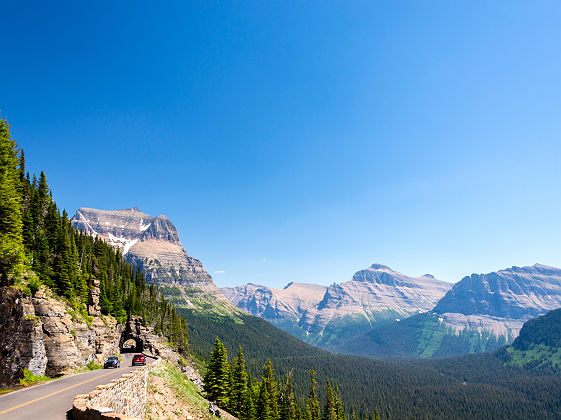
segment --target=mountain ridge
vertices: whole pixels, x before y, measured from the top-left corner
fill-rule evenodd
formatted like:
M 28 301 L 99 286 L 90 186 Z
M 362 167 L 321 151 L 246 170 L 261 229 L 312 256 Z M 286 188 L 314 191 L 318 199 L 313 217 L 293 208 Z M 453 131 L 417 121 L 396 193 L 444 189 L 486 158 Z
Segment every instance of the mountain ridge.
M 336 350 L 336 342 L 341 338 L 363 333 L 371 329 L 375 324 L 430 310 L 451 286 L 449 283 L 426 276 L 416 277 L 407 276 L 379 263 L 374 263 L 369 267 L 359 271 L 347 282 L 325 286 L 307 283 L 289 283 L 281 290 L 260 285 L 256 287 L 250 284 L 233 288 L 222 288 L 223 293 L 236 305 L 247 312 L 265 319 L 309 343 Z M 300 302 L 305 301 L 305 304 L 295 305 L 295 301 L 290 301 L 282 290 L 296 289 L 300 287 Z

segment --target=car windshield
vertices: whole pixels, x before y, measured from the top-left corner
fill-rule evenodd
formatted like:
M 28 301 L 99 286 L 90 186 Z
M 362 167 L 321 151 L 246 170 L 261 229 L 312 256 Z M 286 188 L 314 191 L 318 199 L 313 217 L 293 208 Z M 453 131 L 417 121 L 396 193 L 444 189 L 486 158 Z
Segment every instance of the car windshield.
M 108 361 L 115 361 L 119 359 L 116 357 L 110 357 L 109 356 Z

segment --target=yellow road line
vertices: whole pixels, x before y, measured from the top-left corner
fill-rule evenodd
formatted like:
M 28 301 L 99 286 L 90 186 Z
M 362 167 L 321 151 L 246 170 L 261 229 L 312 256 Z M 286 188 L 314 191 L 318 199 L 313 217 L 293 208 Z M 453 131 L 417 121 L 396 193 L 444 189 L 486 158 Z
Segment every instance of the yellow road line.
M 29 401 L 7 409 L 0 411 L 0 415 L 5 414 L 12 411 L 30 404 L 66 391 L 76 387 L 84 384 L 101 378 L 112 374 L 121 370 L 126 369 L 125 367 L 116 370 L 93 378 L 68 387 L 51 393 L 34 399 Z

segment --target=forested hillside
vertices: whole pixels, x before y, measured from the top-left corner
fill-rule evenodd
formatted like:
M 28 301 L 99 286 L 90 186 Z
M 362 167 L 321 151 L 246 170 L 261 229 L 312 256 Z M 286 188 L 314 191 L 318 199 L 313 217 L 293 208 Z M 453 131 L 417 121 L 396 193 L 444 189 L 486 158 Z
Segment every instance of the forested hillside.
M 550 370 L 555 373 L 561 372 L 561 309 L 557 309 L 527 322 L 520 331 L 520 335 L 515 339 L 512 345 L 500 350 L 499 355 L 508 365 L 521 367 L 525 369 L 545 369 Z
M 88 291 L 99 281 L 101 313 L 113 316 L 122 323 L 131 314 L 141 315 L 146 322 L 154 326 L 156 331 L 165 335 L 180 352 L 188 352 L 188 331 L 185 319 L 180 317 L 174 306 L 167 303 L 156 287 L 146 285 L 144 275 L 125 262 L 121 254 L 102 240 L 73 229 L 65 211 L 61 213 L 53 199 L 45 174 L 41 172 L 39 179 L 26 173 L 24 152 L 18 150 L 15 141 L 11 138 L 8 124 L 0 118 L 0 285 L 18 287 L 33 295 L 42 284 L 48 286 L 59 296 L 65 299 L 86 321 L 89 317 L 84 305 L 88 303 Z
M 208 359 L 216 336 L 226 345 L 228 354 L 235 355 L 240 345 L 244 350 L 248 372 L 253 378 L 262 375 L 264 365 L 270 357 L 280 378 L 288 374 L 294 368 L 293 385 L 297 396 L 307 395 L 309 388 L 308 369 L 314 368 L 318 384 L 325 384 L 327 380 L 333 380 L 341 388 L 343 404 L 348 413 L 355 409 L 359 415 L 365 414 L 372 415 L 377 408 L 381 418 L 429 418 L 433 419 L 468 418 L 554 418 L 561 409 L 561 378 L 542 371 L 529 371 L 508 367 L 492 353 L 445 359 L 423 360 L 378 360 L 354 356 L 338 355 L 313 347 L 278 329 L 262 319 L 249 315 L 242 317 L 242 321 L 224 316 L 215 315 L 211 317 L 199 311 L 181 309 L 189 321 L 191 351 L 196 357 Z M 324 389 L 319 388 L 320 402 L 325 398 Z M 299 404 L 304 404 L 302 397 Z

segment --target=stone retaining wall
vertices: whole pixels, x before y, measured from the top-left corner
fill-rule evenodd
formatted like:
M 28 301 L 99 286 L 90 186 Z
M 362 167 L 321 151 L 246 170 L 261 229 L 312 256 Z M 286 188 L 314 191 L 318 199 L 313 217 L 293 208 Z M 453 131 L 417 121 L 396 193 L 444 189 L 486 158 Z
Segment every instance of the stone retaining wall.
M 96 386 L 94 390 L 88 394 L 77 395 L 74 400 L 72 414 L 73 420 L 98 420 L 119 419 L 123 420 L 140 419 L 144 419 L 144 414 L 146 402 L 146 392 L 148 377 L 148 373 L 159 364 L 160 358 L 151 364 L 138 368 L 132 372 L 122 375 L 120 378 L 112 380 L 109 384 Z

